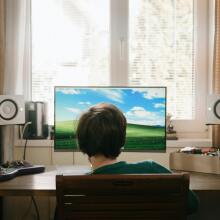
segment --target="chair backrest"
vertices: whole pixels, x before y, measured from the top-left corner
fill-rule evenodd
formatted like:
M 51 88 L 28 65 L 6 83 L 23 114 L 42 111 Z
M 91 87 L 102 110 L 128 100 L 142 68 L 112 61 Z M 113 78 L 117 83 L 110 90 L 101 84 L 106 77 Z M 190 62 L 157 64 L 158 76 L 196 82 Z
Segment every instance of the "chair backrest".
M 133 175 L 89 175 L 71 176 L 57 175 L 56 179 L 57 213 L 60 220 L 72 219 L 77 220 L 125 220 L 153 219 L 186 219 L 187 213 L 187 196 L 189 188 L 189 175 L 185 173 L 179 174 L 155 174 Z

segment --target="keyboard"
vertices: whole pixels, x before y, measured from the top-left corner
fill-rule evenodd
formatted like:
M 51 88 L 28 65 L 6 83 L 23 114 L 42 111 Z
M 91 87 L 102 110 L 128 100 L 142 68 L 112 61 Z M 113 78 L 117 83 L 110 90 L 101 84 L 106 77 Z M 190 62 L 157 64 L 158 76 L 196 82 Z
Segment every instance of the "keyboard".
M 45 166 L 39 165 L 33 165 L 23 160 L 18 160 L 14 161 L 8 162 L 5 163 L 0 165 L 0 181 L 4 181 L 9 180 L 18 176 L 23 175 L 31 174 L 40 173 L 45 171 Z

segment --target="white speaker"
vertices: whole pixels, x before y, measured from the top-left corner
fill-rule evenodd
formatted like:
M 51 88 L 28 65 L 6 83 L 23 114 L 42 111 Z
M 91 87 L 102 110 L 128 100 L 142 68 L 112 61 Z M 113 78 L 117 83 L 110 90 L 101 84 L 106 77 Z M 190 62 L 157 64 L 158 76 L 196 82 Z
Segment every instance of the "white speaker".
M 19 124 L 24 124 L 25 122 L 25 107 L 24 100 L 23 96 L 19 95 L 0 95 L 0 125 Z
M 220 124 L 220 95 L 218 94 L 214 95 L 208 95 L 207 98 L 207 123 L 205 124 Z

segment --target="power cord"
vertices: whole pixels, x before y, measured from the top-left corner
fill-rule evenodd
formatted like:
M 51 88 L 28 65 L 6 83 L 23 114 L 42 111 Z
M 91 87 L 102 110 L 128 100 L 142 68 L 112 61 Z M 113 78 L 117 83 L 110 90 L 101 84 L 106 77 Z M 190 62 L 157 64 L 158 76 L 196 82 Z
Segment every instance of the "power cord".
M 23 140 L 24 136 L 24 133 L 26 129 L 28 126 L 29 125 L 33 123 L 31 122 L 26 122 L 22 130 L 21 136 Z M 27 143 L 28 139 L 26 137 L 25 142 L 23 156 L 23 160 L 27 159 L 26 158 L 26 153 Z
M 31 197 L 31 201 L 32 199 L 33 203 L 37 216 L 37 220 L 40 220 L 40 217 L 38 207 L 35 199 L 32 195 Z M 22 135 L 21 133 L 22 140 L 24 137 L 24 133 L 28 125 L 32 124 L 32 122 L 29 122 L 25 123 L 25 124 L 22 130 Z M 26 158 L 26 154 L 27 144 L 28 139 L 26 137 L 25 142 L 23 156 L 23 160 L 27 159 Z
M 23 160 L 26 160 L 26 153 L 27 143 L 28 139 L 25 139 L 25 142 L 23 156 Z
M 32 122 L 30 121 L 25 123 L 23 128 L 21 132 L 21 137 L 23 140 L 24 134 L 24 133 L 28 125 L 32 124 Z
M 40 217 L 38 207 L 35 199 L 32 195 L 31 198 L 33 202 L 36 212 L 37 216 L 37 220 L 40 220 Z

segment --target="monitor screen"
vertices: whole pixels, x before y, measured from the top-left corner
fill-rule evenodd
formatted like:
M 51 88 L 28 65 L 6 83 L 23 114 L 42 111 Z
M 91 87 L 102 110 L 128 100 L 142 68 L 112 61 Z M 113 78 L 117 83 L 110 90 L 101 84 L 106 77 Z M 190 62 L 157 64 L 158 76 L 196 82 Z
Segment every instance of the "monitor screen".
M 72 151 L 78 151 L 77 143 L 76 141 L 75 134 L 78 118 L 79 120 L 80 115 L 90 107 L 98 103 L 110 103 L 118 107 L 123 113 L 127 119 L 126 142 L 123 151 L 166 151 L 166 87 L 55 87 L 55 145 L 54 143 L 55 150 L 59 150 L 63 151 L 67 150 Z

